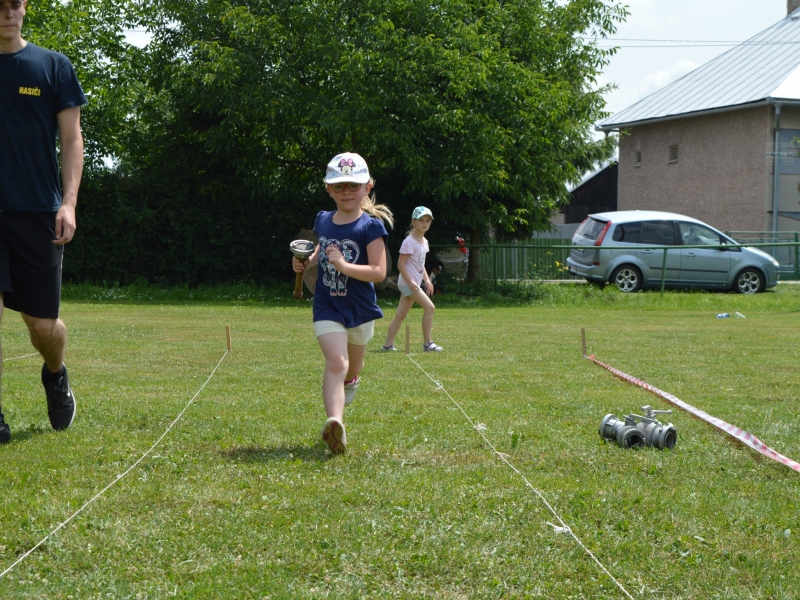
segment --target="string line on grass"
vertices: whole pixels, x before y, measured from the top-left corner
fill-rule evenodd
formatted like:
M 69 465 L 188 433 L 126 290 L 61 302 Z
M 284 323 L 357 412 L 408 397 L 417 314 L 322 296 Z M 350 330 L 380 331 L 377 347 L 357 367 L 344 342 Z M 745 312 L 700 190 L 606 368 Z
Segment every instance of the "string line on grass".
M 4 362 L 23 359 L 26 358 L 33 356 L 37 356 L 38 352 L 34 353 L 32 353 L 16 357 L 7 358 L 3 358 L 2 362 Z
M 123 472 L 63 522 L 56 527 L 34 546 L 22 555 L 12 564 L 2 572 L 0 574 L 0 580 L 15 567 L 31 554 L 57 532 L 68 524 L 101 496 L 142 462 L 158 445 L 177 423 L 210 381 L 221 364 L 230 351 L 226 351 L 216 365 L 207 379 L 183 409 L 151 447 L 137 460 Z
M 475 424 L 474 422 L 460 404 L 450 395 L 441 382 L 430 376 L 410 355 L 406 354 L 407 358 L 420 369 L 421 372 L 433 382 L 437 389 L 442 390 L 459 410 L 472 427 L 481 437 L 494 454 L 498 457 L 514 472 L 521 478 L 524 482 L 538 497 L 561 525 L 559 526 L 549 523 L 556 533 L 568 533 L 584 551 L 627 597 L 633 600 L 632 596 L 625 588 L 608 570 L 592 552 L 578 537 L 541 493 L 536 489 L 519 469 L 510 462 L 507 455 L 497 450 L 488 438 L 482 431 L 486 428 L 480 424 Z

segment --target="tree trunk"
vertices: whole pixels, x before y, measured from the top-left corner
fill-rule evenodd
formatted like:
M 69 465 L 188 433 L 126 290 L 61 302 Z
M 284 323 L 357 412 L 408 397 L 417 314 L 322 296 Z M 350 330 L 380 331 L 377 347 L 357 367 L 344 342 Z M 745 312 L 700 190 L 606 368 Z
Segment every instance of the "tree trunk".
M 482 229 L 479 225 L 472 228 L 468 248 L 469 252 L 468 259 L 467 282 L 474 283 L 479 280 L 480 272 L 479 255 L 480 257 L 480 248 L 474 247 L 474 245 L 479 245 L 483 243 Z

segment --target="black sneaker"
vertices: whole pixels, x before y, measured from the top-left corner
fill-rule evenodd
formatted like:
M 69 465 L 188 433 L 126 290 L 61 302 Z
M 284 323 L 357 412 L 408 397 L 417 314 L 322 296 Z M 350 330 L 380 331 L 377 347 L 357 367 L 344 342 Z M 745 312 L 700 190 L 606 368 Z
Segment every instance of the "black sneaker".
M 45 381 L 45 375 L 46 365 L 43 366 L 42 381 L 46 392 L 48 407 L 48 413 L 51 425 L 56 430 L 63 430 L 68 428 L 72 423 L 74 419 L 76 408 L 75 398 L 72 392 L 67 372 L 66 367 L 63 368 L 63 375 L 53 382 L 49 382 Z
M 9 442 L 11 435 L 10 427 L 5 423 L 3 415 L 0 409 L 0 444 L 4 444 Z

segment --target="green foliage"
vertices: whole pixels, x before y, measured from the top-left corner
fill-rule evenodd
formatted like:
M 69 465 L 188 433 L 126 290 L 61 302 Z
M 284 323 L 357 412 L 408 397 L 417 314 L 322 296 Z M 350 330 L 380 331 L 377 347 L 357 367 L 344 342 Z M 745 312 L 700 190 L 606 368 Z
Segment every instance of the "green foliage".
M 92 101 L 83 121 L 93 166 L 111 156 L 119 185 L 100 174 L 81 191 L 81 201 L 98 204 L 87 229 L 81 207 L 82 262 L 67 268 L 75 280 L 148 280 L 192 284 L 248 278 L 254 280 L 291 275 L 285 246 L 301 228 L 311 227 L 316 212 L 333 207 L 320 182 L 327 161 L 338 151 L 353 150 L 365 156 L 377 181 L 378 200 L 391 205 L 402 228 L 416 204 L 426 203 L 438 217 L 430 241 L 448 243 L 459 230 L 477 243 L 491 227 L 499 239 L 524 236 L 542 227 L 568 196 L 564 185 L 612 152 L 613 140 L 594 141 L 590 127 L 606 113 L 597 77 L 613 51 L 597 46 L 628 13 L 619 2 L 599 0 L 446 0 L 432 4 L 426 0 L 239 0 L 74 0 L 70 3 L 46 2 L 31 24 L 33 37 L 64 51 L 74 60 Z M 104 210 L 109 193 L 139 213 L 136 237 L 123 231 L 118 209 Z M 122 27 L 132 24 L 149 32 L 153 41 L 141 51 L 123 43 Z M 100 247 L 116 255 L 106 268 L 98 258 Z M 389 247 L 395 251 L 404 236 L 393 235 Z M 127 263 L 128 274 L 123 278 L 117 265 Z
M 591 89 L 610 52 L 576 37 L 589 32 L 601 37 L 614 31 L 613 22 L 625 16 L 624 8 L 594 0 L 562 4 L 538 0 L 507 2 L 450 0 L 432 5 L 425 0 L 368 0 L 344 5 L 335 0 L 234 3 L 210 0 L 201 12 L 188 0 L 163 0 L 149 17 L 155 41 L 150 57 L 153 89 L 167 104 L 146 120 L 182 137 L 199 152 L 223 154 L 252 187 L 285 193 L 293 189 L 306 224 L 318 207 L 317 182 L 327 159 L 342 148 L 366 155 L 379 182 L 401 216 L 423 198 L 455 226 L 469 229 L 490 224 L 503 233 L 523 234 L 542 224 L 566 196 L 564 184 L 610 152 L 610 142 L 593 142 L 589 127 L 603 112 L 602 90 Z M 158 132 L 149 139 L 160 146 L 164 140 Z
M 105 160 L 123 155 L 126 149 L 121 145 L 122 133 L 127 125 L 126 120 L 131 108 L 131 89 L 135 84 L 135 65 L 139 51 L 125 41 L 123 32 L 135 19 L 135 8 L 131 0 L 36 0 L 28 3 L 22 37 L 36 45 L 65 54 L 72 62 L 89 104 L 82 109 L 81 119 L 85 146 L 87 179 L 103 174 Z

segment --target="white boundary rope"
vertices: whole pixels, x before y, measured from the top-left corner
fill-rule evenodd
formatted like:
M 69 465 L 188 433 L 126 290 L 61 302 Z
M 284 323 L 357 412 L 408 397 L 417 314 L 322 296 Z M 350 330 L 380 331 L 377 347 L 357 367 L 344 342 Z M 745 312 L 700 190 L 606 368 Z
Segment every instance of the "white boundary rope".
M 469 423 L 478 433 L 494 454 L 498 457 L 513 471 L 522 478 L 525 483 L 539 498 L 553 515 L 560 526 L 547 522 L 553 528 L 556 533 L 568 533 L 584 551 L 627 597 L 633 600 L 631 595 L 577 536 L 545 498 L 530 482 L 508 459 L 507 455 L 497 450 L 484 433 L 485 427 L 480 424 L 476 425 L 459 403 L 446 390 L 441 382 L 432 378 L 410 355 L 406 354 L 407 358 L 419 368 L 434 384 L 437 388 L 443 391 L 464 416 Z
M 29 357 L 38 355 L 38 351 L 37 353 L 32 353 L 21 356 L 8 358 L 3 358 L 2 362 L 4 362 L 23 359 Z
M 192 404 L 209 382 L 221 364 L 231 350 L 227 350 L 212 371 L 207 379 L 183 409 L 151 447 L 137 460 L 114 480 L 88 501 L 79 509 L 64 521 L 56 527 L 34 546 L 22 555 L 12 564 L 2 572 L 0 574 L 0 580 L 15 567 L 31 554 L 57 532 L 64 527 L 113 486 L 143 461 L 158 445 L 170 431 Z M 227 346 L 230 348 L 230 341 Z

